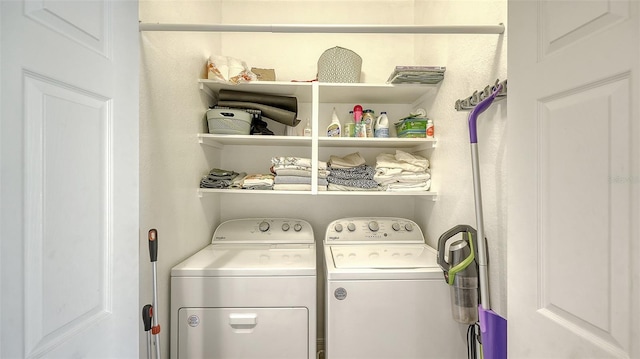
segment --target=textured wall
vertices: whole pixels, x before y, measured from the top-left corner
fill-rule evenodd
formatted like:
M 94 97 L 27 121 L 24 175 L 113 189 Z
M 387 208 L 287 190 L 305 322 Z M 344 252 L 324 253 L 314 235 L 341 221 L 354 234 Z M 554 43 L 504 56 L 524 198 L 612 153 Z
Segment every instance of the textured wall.
M 455 100 L 467 97 L 498 79 L 503 80 L 507 78 L 507 35 L 499 35 L 428 35 L 416 37 L 416 62 L 421 63 L 447 66 L 446 76 L 433 103 L 427 105 L 428 114 L 434 121 L 438 143 L 431 158 L 438 194 L 437 202 L 432 206 L 425 206 L 425 222 L 423 226 L 428 242 L 435 246 L 440 235 L 457 224 L 468 224 L 476 227 L 468 125 L 468 112 L 458 112 L 454 110 Z M 506 136 L 507 122 L 506 99 L 495 103 L 478 118 L 478 142 L 482 188 L 485 231 L 489 250 L 489 278 L 492 309 L 503 316 L 507 315 L 506 290 L 506 215 Z M 507 1 L 429 1 L 416 1 L 415 15 L 417 23 L 436 25 L 496 25 L 507 21 Z

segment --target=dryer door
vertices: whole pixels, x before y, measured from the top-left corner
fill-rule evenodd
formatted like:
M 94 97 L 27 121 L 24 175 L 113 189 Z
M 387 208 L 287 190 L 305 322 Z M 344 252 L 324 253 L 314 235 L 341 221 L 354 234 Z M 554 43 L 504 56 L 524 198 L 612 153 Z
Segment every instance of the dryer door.
M 308 336 L 309 314 L 307 308 L 183 308 L 179 310 L 178 341 L 178 357 L 184 359 L 210 358 L 223 359 L 244 359 L 267 358 L 279 359 L 298 358 L 306 358 L 308 354 Z

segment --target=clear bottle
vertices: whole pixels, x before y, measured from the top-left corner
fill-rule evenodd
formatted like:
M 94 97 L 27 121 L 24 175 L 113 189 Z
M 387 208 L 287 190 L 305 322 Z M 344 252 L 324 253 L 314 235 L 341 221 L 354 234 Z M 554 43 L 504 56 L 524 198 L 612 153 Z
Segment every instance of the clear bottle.
M 342 136 L 345 137 L 355 137 L 355 126 L 353 110 L 349 110 L 349 114 L 347 122 L 346 120 L 342 129 Z
M 306 126 L 303 132 L 304 137 L 311 137 L 312 135 L 312 130 L 309 119 L 307 118 Z

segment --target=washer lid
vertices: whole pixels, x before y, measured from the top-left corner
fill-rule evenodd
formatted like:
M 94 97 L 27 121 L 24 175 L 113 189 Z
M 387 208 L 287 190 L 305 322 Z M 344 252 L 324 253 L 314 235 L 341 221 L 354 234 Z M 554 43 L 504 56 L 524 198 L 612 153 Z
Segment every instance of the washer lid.
M 364 269 L 368 268 L 377 269 L 396 269 L 427 268 L 438 267 L 433 249 L 423 244 L 403 244 L 397 245 L 386 244 L 382 245 L 340 245 L 328 246 L 336 269 Z
M 191 276 L 209 277 L 232 276 L 307 276 L 316 274 L 316 267 L 315 244 L 309 244 L 211 244 L 174 267 L 171 272 L 172 276 Z

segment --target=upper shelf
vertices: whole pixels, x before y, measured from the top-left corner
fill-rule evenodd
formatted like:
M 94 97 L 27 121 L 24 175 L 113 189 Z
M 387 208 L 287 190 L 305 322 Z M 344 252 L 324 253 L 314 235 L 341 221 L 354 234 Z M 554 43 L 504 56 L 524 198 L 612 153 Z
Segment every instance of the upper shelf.
M 413 103 L 428 92 L 433 91 L 440 85 L 436 84 L 395 84 L 351 83 L 296 82 L 272 81 L 259 81 L 243 83 L 236 85 L 221 83 L 206 79 L 198 79 L 199 85 L 202 90 L 207 92 L 210 96 L 215 97 L 214 93 L 222 89 L 227 89 L 296 97 L 300 103 L 312 103 L 313 87 L 317 85 L 319 94 L 319 101 L 323 103 L 355 103 L 404 104 Z
M 174 31 L 219 32 L 252 32 L 275 33 L 367 33 L 390 34 L 503 34 L 505 29 L 504 24 L 492 25 L 452 25 L 448 26 L 432 25 L 377 25 L 355 24 L 174 24 L 146 23 L 140 22 L 139 31 Z

